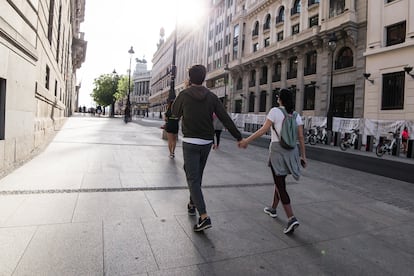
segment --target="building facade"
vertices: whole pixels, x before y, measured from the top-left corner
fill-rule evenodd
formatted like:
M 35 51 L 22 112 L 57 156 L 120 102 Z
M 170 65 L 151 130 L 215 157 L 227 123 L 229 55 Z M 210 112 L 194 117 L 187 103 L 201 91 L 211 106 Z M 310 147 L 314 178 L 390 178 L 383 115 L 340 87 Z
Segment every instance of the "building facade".
M 133 75 L 133 90 L 131 94 L 132 111 L 132 115 L 148 116 L 149 101 L 151 72 L 147 68 L 147 62 L 145 59 L 139 60 L 141 59 L 136 59 L 136 66 Z
M 369 7 L 368 14 L 368 22 L 367 41 L 366 50 L 364 54 L 366 61 L 365 101 L 364 114 L 364 118 L 375 120 L 391 120 L 395 121 L 400 120 L 414 122 L 414 72 L 412 69 L 414 65 L 414 2 L 409 0 L 396 0 L 380 1 L 368 0 Z
M 295 109 L 305 116 L 326 116 L 330 108 L 334 117 L 354 118 L 363 116 L 364 96 L 364 80 L 362 74 L 365 69 L 365 61 L 363 57 L 366 41 L 366 0 L 331 0 L 327 1 L 307 0 L 275 0 L 257 1 L 239 1 L 234 9 L 235 13 L 232 17 L 232 50 L 228 65 L 233 85 L 231 91 L 233 101 L 231 112 L 263 114 L 276 104 L 278 89 L 288 88 L 295 94 Z
M 163 34 L 163 30 L 159 33 L 162 35 L 158 44 L 158 48 L 152 59 L 153 66 L 151 72 L 150 92 L 149 103 L 149 111 L 153 117 L 158 116 L 161 118 L 164 111 L 166 111 L 168 97 L 172 86 L 172 78 L 173 70 L 175 70 L 174 87 L 174 92 L 177 94 L 185 88 L 185 82 L 188 78 L 188 68 L 195 64 L 206 64 L 206 60 L 205 31 L 207 22 L 207 17 L 204 21 L 201 17 L 196 26 L 192 26 L 178 25 L 175 31 L 164 42 Z M 174 54 L 173 56 L 174 43 L 176 47 L 175 62 L 175 67 L 172 66 Z
M 80 24 L 84 19 L 85 4 L 84 0 L 37 0 L 17 1 L 0 1 L 0 149 L 0 171 L 5 171 L 29 157 L 33 150 L 44 144 L 64 122 L 66 117 L 71 115 L 78 105 L 78 95 L 79 89 L 76 85 L 76 71 L 81 65 L 85 58 L 86 44 L 79 30 Z

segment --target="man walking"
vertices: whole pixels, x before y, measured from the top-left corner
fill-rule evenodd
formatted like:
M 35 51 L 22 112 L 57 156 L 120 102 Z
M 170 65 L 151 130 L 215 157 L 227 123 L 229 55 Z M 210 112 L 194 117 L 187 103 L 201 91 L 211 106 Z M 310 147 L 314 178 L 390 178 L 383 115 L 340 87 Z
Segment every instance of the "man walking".
M 202 231 L 211 227 L 211 221 L 207 213 L 202 191 L 201 188 L 203 173 L 214 138 L 213 115 L 214 112 L 234 138 L 239 142 L 242 138 L 241 134 L 230 117 L 227 113 L 223 105 L 215 94 L 202 85 L 205 79 L 206 73 L 206 68 L 202 65 L 194 65 L 189 70 L 189 87 L 181 92 L 177 97 L 173 105 L 172 112 L 175 116 L 182 119 L 182 123 L 184 168 L 186 175 L 187 182 L 190 192 L 190 201 L 187 205 L 189 215 L 195 215 L 197 208 L 199 215 L 199 221 L 194 227 L 194 232 Z

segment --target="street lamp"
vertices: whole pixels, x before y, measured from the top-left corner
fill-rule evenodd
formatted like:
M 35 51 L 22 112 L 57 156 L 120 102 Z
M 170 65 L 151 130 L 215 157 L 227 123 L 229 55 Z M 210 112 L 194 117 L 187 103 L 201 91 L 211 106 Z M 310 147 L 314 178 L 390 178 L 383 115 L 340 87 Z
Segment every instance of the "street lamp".
M 224 80 L 224 106 L 227 112 L 227 89 L 228 73 L 229 69 L 228 64 L 225 64 L 224 71 L 225 71 Z M 230 111 L 231 113 L 231 110 Z
M 130 55 L 130 59 L 128 75 L 128 91 L 126 107 L 125 112 L 125 122 L 127 122 L 131 120 L 131 105 L 130 98 L 131 86 L 130 82 L 131 74 L 131 65 L 132 57 L 134 53 L 133 47 L 132 45 L 128 52 Z
M 327 115 L 327 130 L 331 132 L 332 132 L 333 118 L 333 81 L 334 61 L 334 52 L 336 48 L 336 44 L 337 40 L 335 33 L 331 33 L 329 37 L 328 46 L 329 49 L 331 53 L 331 67 L 330 78 L 329 103 Z M 331 134 L 327 136 L 331 138 Z
M 113 86 L 114 92 L 111 105 L 110 117 L 114 117 L 115 113 L 115 92 L 116 94 L 119 78 L 115 69 L 114 69 L 112 73 L 113 75 Z

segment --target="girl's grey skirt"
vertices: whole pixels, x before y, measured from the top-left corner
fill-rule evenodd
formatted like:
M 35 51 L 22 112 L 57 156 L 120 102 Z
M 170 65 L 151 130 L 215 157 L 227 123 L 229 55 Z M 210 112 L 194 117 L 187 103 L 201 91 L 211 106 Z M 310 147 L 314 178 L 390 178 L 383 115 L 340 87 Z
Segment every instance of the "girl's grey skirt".
M 289 150 L 282 147 L 279 142 L 271 142 L 269 146 L 269 166 L 271 165 L 274 170 L 276 174 L 281 176 L 291 174 L 297 181 L 300 176 L 300 160 L 298 146 L 293 149 Z

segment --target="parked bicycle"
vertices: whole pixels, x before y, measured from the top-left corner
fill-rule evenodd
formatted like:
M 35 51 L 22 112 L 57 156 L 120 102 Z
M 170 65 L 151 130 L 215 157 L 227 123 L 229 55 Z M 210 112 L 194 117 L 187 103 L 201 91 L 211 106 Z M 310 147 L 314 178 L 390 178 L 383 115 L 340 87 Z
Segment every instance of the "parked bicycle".
M 305 137 L 305 143 L 308 142 L 312 145 L 315 145 L 316 143 L 327 144 L 327 132 L 325 128 L 323 127 L 317 126 L 313 129 L 310 129 Z
M 378 157 L 382 157 L 385 153 L 391 154 L 393 150 L 397 145 L 397 138 L 400 136 L 399 131 L 395 131 L 397 132 L 389 132 L 387 133 L 392 134 L 392 139 L 386 139 L 378 144 L 376 147 L 376 154 Z
M 345 151 L 349 148 L 354 147 L 358 142 L 359 129 L 352 129 L 352 132 L 350 133 L 346 133 L 344 138 L 341 141 L 340 146 L 341 150 Z
M 306 145 L 307 144 L 310 142 L 311 138 L 314 134 L 314 129 L 310 128 L 311 129 L 308 129 L 305 133 L 304 141 Z

